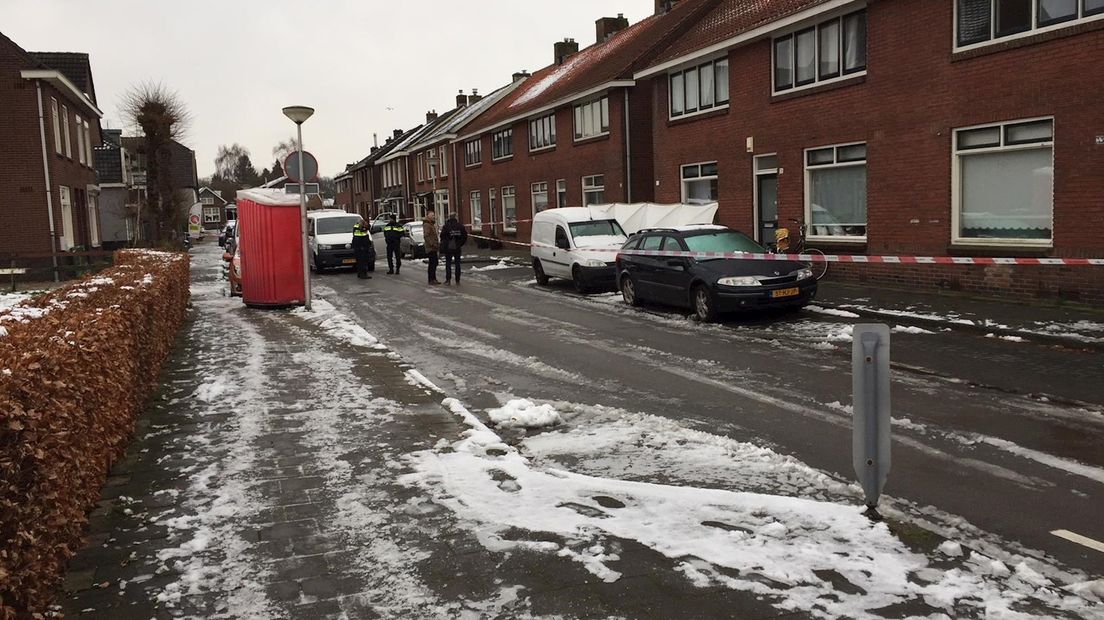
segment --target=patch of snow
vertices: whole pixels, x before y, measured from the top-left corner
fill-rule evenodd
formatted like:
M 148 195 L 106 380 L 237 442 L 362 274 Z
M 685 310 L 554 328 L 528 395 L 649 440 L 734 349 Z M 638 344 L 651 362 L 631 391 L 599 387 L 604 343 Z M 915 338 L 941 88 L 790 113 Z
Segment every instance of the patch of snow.
M 308 312 L 304 307 L 296 308 L 293 313 L 320 327 L 338 340 L 357 346 L 371 348 L 379 350 L 385 348 L 380 344 L 378 339 L 352 320 L 347 316 L 339 312 L 327 301 L 315 298 L 312 302 L 312 311 Z
M 934 334 L 935 332 L 915 326 L 908 326 L 896 325 L 891 331 L 895 333 L 912 334 L 916 335 L 925 334 Z
M 514 399 L 499 408 L 488 410 L 489 419 L 499 428 L 538 428 L 552 426 L 562 423 L 562 419 L 555 407 L 547 403 L 538 405 L 527 399 Z
M 963 550 L 961 544 L 948 540 L 940 544 L 937 550 L 943 554 L 952 557 L 961 557 L 963 554 Z
M 994 339 L 998 338 L 1002 340 L 1019 343 L 1027 341 L 1022 337 L 1011 335 L 998 335 L 994 333 L 987 333 L 985 337 L 987 338 Z
M 514 264 L 502 258 L 498 263 L 487 265 L 468 268 L 468 272 L 480 272 L 500 270 L 513 268 L 524 267 L 521 265 Z
M 860 315 L 849 311 L 832 308 L 826 308 L 818 305 L 810 304 L 805 307 L 806 310 L 820 314 L 828 315 L 846 318 L 860 318 Z

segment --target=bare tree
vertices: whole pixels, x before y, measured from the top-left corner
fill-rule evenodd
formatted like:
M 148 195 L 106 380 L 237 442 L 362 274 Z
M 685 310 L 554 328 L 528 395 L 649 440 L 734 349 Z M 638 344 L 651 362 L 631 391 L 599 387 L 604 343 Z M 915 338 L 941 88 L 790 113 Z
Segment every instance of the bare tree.
M 180 209 L 174 197 L 174 185 L 172 175 L 172 154 L 171 143 L 184 135 L 190 121 L 190 114 L 178 94 L 157 82 L 144 82 L 133 85 L 124 95 L 120 107 L 123 115 L 143 132 L 147 169 L 147 182 L 146 186 L 149 216 L 154 222 L 154 242 L 171 240 L 178 229 L 177 224 L 186 214 L 177 213 Z
M 279 142 L 272 150 L 272 154 L 276 157 L 276 160 L 282 164 L 288 155 L 295 152 L 300 148 L 296 137 L 292 136 L 288 140 Z

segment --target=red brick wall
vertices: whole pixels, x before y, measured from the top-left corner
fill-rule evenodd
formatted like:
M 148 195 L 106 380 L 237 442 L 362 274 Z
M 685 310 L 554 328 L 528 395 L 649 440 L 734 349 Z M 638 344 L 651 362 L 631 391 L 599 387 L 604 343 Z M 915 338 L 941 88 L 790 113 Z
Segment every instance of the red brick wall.
M 668 122 L 666 78 L 657 79 L 652 94 L 657 202 L 674 202 L 681 198 L 679 168 L 682 164 L 713 160 L 719 161 L 720 222 L 750 232 L 754 229 L 752 157 L 776 152 L 783 170 L 779 182 L 779 217 L 804 219 L 804 148 L 865 140 L 868 146 L 868 242 L 862 247 L 817 244 L 821 249 L 875 254 L 974 255 L 1017 255 L 1017 250 L 951 247 L 952 129 L 973 125 L 1044 116 L 1055 118 L 1054 250 L 1030 251 L 1026 255 L 1104 257 L 1104 147 L 1093 145 L 1095 135 L 1103 135 L 1104 28 L 1065 32 L 1066 36 L 969 57 L 952 55 L 953 1 L 898 0 L 871 4 L 868 9 L 868 75 L 838 86 L 771 98 L 771 42 L 761 41 L 730 52 L 730 108 L 713 116 Z M 1011 275 L 994 276 L 995 269 L 851 266 L 831 273 L 872 281 L 932 285 L 952 281 L 951 287 L 978 291 L 1100 299 L 1104 292 L 1104 271 L 1015 268 Z M 745 138 L 754 137 L 755 154 L 746 153 Z
M 518 220 L 529 220 L 533 216 L 531 183 L 548 182 L 550 207 L 556 206 L 556 183 L 560 178 L 567 181 L 567 206 L 582 206 L 582 176 L 605 175 L 605 202 L 623 202 L 627 200 L 625 164 L 624 89 L 616 88 L 609 91 L 609 135 L 578 142 L 574 141 L 573 106 L 569 105 L 556 110 L 557 146 L 553 149 L 530 153 L 528 119 L 513 124 L 513 158 L 497 162 L 493 161 L 490 132 L 482 136 L 483 164 L 469 168 L 463 165 L 464 142 L 458 142 L 457 155 L 460 159 L 459 194 L 462 199 L 461 222 L 470 223 L 470 191 L 481 191 L 484 222 L 502 221 L 501 189 L 505 186 L 514 186 L 516 190 L 516 212 Z M 531 225 L 527 222 L 519 222 L 516 239 L 522 241 L 529 240 Z M 490 215 L 488 193 L 489 188 L 496 188 L 496 213 Z M 484 226 L 484 234 L 503 236 L 502 226 Z
M 3 111 L 4 148 L 0 150 L 0 253 L 22 254 L 48 252 L 51 248 L 38 111 L 38 102 L 35 82 L 22 79 L 20 70 L 34 67 L 10 41 L 0 36 L 0 107 Z M 59 186 L 64 185 L 79 191 L 72 193 L 75 241 L 79 245 L 89 246 L 88 209 L 84 198 L 87 185 L 97 183 L 93 162 L 78 163 L 76 135 L 71 124 L 72 160 L 55 152 L 51 108 L 51 96 L 68 107 L 70 124 L 75 111 L 88 120 L 94 146 L 100 142 L 99 122 L 75 103 L 48 84 L 42 83 L 42 95 L 55 228 L 58 238 L 63 234 Z

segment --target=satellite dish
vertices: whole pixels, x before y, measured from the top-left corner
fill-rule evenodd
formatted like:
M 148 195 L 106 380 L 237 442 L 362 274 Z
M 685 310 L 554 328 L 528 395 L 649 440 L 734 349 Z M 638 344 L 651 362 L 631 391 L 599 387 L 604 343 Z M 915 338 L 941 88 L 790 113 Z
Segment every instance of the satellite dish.
M 319 167 L 316 158 L 309 152 L 303 152 L 303 163 L 305 170 L 305 174 L 300 174 L 299 165 L 299 151 L 294 151 L 285 158 L 283 166 L 286 175 L 290 182 L 300 183 L 303 182 L 305 176 L 306 182 L 317 182 Z

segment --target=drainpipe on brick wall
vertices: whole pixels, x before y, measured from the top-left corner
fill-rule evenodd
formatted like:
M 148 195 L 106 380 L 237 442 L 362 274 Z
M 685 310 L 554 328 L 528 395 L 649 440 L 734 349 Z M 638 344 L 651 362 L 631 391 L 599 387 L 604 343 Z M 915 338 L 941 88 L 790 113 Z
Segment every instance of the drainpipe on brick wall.
M 632 204 L 632 181 L 630 131 L 629 108 L 629 89 L 625 87 L 624 96 L 624 107 L 622 112 L 624 119 L 625 130 L 624 133 L 625 147 L 626 193 L 626 202 Z
M 56 231 L 53 212 L 51 184 L 48 161 L 48 153 L 45 129 L 44 110 L 41 86 L 41 80 L 36 80 L 36 84 L 38 108 L 38 114 L 45 181 L 46 197 L 49 222 L 50 241 L 54 278 L 55 283 L 59 281 L 58 260 L 56 253 L 57 249 L 56 236 Z

